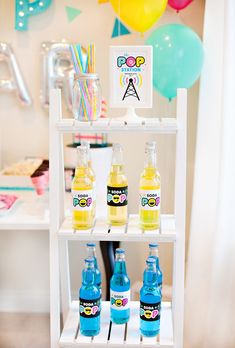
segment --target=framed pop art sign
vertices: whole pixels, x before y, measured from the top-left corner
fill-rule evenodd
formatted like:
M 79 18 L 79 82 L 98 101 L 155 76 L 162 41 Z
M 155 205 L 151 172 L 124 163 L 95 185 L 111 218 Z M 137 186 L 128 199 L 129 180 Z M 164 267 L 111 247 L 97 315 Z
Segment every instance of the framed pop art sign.
M 110 53 L 110 106 L 117 108 L 127 107 L 140 108 L 152 108 L 152 46 L 110 46 Z

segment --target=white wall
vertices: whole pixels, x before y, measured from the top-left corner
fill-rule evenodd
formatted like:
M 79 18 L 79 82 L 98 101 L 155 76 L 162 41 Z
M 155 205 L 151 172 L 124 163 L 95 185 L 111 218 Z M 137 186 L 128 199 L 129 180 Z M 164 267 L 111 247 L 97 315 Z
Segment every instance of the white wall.
M 2 41 L 11 43 L 34 101 L 33 107 L 22 108 L 14 95 L 0 93 L 0 135 L 2 150 L 2 160 L 6 165 L 27 155 L 48 156 L 48 115 L 42 108 L 39 101 L 40 87 L 40 45 L 42 41 L 66 39 L 75 42 L 80 42 L 85 45 L 92 42 L 96 43 L 97 53 L 97 70 L 100 74 L 104 96 L 108 99 L 108 46 L 118 44 L 142 44 L 150 32 L 143 37 L 137 33 L 113 39 L 111 37 L 115 16 L 110 4 L 99 5 L 96 0 L 77 1 L 73 0 L 54 0 L 52 5 L 44 14 L 30 19 L 30 28 L 28 32 L 21 33 L 14 30 L 14 0 L 5 0 L 0 2 L 0 36 Z M 29 310 L 46 310 L 48 302 L 48 237 L 45 232 L 15 232 L 3 231 L 0 235 L 0 302 L 0 308 L 8 309 L 9 296 L 14 295 L 18 302 L 10 309 Z M 152 136 L 142 135 L 137 137 L 133 135 L 129 136 L 120 134 L 109 137 L 110 141 L 119 141 L 124 145 L 125 153 L 126 170 L 130 184 L 130 202 L 131 212 L 136 211 L 137 205 L 137 191 L 139 176 L 143 166 L 144 141 Z M 175 141 L 174 137 L 170 136 L 165 137 L 159 136 L 157 140 L 159 149 L 159 168 L 162 175 L 163 207 L 163 212 L 171 212 L 173 208 L 173 180 Z M 188 201 L 187 222 L 189 220 L 191 201 L 191 189 L 194 158 L 195 130 L 197 109 L 198 85 L 189 91 L 189 104 L 188 127 L 189 134 L 188 157 Z M 182 21 L 201 34 L 203 15 L 203 0 L 198 0 L 179 15 L 168 9 L 157 25 Z M 146 251 L 145 246 L 137 243 L 126 245 L 129 274 L 133 282 L 142 277 L 140 272 L 143 268 Z M 80 281 L 81 263 L 81 255 L 85 255 L 82 246 L 75 242 L 71 247 L 72 288 L 75 293 Z M 140 114 L 157 115 L 165 116 L 174 113 L 175 107 L 174 102 L 170 104 L 156 93 L 154 93 L 154 106 L 152 110 L 140 111 Z M 161 261 L 165 277 L 166 283 L 171 284 L 171 248 L 163 246 L 160 251 Z M 81 9 L 82 14 L 70 24 L 67 20 L 64 6 L 73 6 Z M 136 260 L 131 257 L 133 250 L 141 256 Z M 110 115 L 118 115 L 122 111 L 110 110 Z M 0 68 L 0 75 L 5 70 Z M 28 306 L 24 303 L 28 298 Z

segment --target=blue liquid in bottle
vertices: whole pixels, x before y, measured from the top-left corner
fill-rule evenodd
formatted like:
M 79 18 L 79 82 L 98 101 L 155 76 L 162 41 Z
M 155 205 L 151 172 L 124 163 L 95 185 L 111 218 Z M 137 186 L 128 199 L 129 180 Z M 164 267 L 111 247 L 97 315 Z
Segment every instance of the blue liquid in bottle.
M 156 262 L 157 278 L 158 286 L 161 293 L 162 293 L 162 286 L 163 276 L 162 272 L 160 268 L 159 259 L 158 244 L 149 244 L 149 257 L 154 258 Z
M 143 286 L 140 291 L 140 329 L 142 336 L 153 337 L 159 334 L 160 330 L 160 322 L 161 300 L 161 294 L 157 282 L 156 263 L 154 258 L 148 258 L 146 262 L 146 268 L 143 275 Z
M 96 286 L 95 281 L 95 273 L 94 262 L 93 258 L 87 258 L 85 261 L 85 268 L 82 273 L 82 285 L 79 292 L 80 302 L 80 330 L 82 335 L 87 336 L 94 336 L 99 334 L 100 330 L 100 289 Z
M 101 296 L 102 294 L 102 282 L 101 273 L 99 268 L 97 259 L 96 254 L 96 244 L 94 243 L 87 243 L 86 246 L 87 246 L 87 250 L 88 258 L 92 258 L 94 259 L 95 277 L 95 283 L 100 290 Z
M 116 249 L 115 259 L 114 272 L 110 282 L 110 294 L 111 316 L 111 321 L 116 324 L 123 324 L 129 321 L 130 315 L 130 281 L 127 275 L 126 268 L 125 257 L 125 253 L 123 249 Z

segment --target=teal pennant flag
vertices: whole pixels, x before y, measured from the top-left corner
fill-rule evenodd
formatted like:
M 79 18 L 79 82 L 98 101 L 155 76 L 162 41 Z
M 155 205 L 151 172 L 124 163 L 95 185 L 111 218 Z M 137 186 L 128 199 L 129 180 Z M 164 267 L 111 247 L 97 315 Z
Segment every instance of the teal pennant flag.
M 112 34 L 112 38 L 113 38 L 124 35 L 130 34 L 130 31 L 116 18 L 114 25 L 113 31 Z
M 66 6 L 65 8 L 66 10 L 68 21 L 71 22 L 79 15 L 81 14 L 81 11 L 78 9 L 72 7 Z

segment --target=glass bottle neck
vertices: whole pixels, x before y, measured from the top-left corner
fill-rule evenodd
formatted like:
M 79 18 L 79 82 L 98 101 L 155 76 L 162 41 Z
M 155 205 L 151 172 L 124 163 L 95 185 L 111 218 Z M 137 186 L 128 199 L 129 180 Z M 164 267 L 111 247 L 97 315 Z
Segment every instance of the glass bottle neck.
M 125 255 L 123 254 L 120 254 L 116 255 L 116 256 L 114 268 L 114 273 L 117 274 L 126 274 L 126 270 Z
M 88 141 L 82 140 L 81 142 L 81 146 L 84 146 L 87 150 L 87 156 L 88 162 L 88 166 L 91 167 L 91 156 L 90 143 Z
M 152 286 L 156 285 L 157 281 L 156 264 L 154 263 L 150 264 L 147 264 L 146 268 L 144 272 L 143 280 L 144 284 L 148 286 Z
M 155 258 L 156 262 L 156 265 L 159 266 L 159 255 L 158 248 L 156 247 L 154 248 L 150 248 L 149 251 L 149 257 L 151 257 Z
M 114 144 L 113 146 L 112 163 L 113 166 L 123 166 L 123 155 L 121 146 L 118 144 Z
M 156 169 L 156 153 L 155 149 L 151 148 L 147 148 L 146 150 L 145 165 L 146 170 L 147 168 L 151 168 Z
M 95 278 L 95 276 L 94 263 L 91 263 L 87 264 L 86 262 L 85 267 L 85 268 L 82 273 L 83 273 L 82 281 L 83 285 L 90 285 L 94 284 Z
M 80 171 L 87 171 L 88 169 L 88 153 L 86 148 L 81 146 L 79 148 L 78 146 L 77 157 L 77 165 L 76 169 L 75 174 L 76 175 L 80 173 Z
M 95 247 L 87 247 L 87 254 L 88 258 L 93 258 L 94 262 L 94 266 L 96 269 L 97 265 L 97 261 Z

